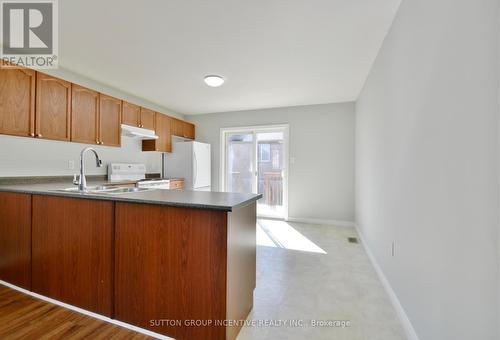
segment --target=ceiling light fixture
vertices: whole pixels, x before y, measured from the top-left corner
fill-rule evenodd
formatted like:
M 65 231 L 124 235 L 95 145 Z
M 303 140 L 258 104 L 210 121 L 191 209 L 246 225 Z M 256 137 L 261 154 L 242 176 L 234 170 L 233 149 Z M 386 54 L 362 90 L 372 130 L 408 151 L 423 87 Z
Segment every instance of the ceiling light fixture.
M 207 85 L 211 87 L 217 87 L 221 86 L 224 82 L 224 78 L 220 76 L 216 75 L 208 75 L 204 77 L 204 81 L 206 84 Z

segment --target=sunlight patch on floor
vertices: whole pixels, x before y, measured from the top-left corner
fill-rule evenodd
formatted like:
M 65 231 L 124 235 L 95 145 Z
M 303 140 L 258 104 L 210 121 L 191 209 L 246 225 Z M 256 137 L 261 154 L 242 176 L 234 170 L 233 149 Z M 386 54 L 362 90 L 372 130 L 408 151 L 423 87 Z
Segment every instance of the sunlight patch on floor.
M 324 250 L 311 241 L 285 221 L 271 220 L 265 220 L 259 219 L 257 223 L 257 245 L 271 247 L 279 248 L 324 254 L 328 254 Z
M 280 205 L 276 205 L 272 206 L 266 204 L 262 204 L 258 203 L 257 206 L 257 214 L 260 216 L 274 218 L 282 218 L 285 214 L 285 210 L 284 206 Z

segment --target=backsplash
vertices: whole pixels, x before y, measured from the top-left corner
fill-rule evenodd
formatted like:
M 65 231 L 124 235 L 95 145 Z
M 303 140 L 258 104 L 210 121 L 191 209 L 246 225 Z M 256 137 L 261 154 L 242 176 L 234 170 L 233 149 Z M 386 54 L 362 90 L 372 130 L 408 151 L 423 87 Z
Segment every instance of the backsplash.
M 79 172 L 79 158 L 81 150 L 90 145 L 75 143 L 70 143 L 30 138 L 26 138 L 0 135 L 0 177 L 41 176 L 73 175 Z M 141 141 L 132 138 L 122 137 L 122 146 L 118 148 L 92 145 L 98 152 L 104 166 L 98 169 L 88 154 L 86 165 L 86 172 L 90 175 L 103 175 L 107 173 L 107 165 L 112 162 L 145 163 L 148 173 L 159 173 L 161 169 L 161 153 L 155 152 L 141 152 Z M 69 169 L 71 160 L 74 165 L 74 169 Z

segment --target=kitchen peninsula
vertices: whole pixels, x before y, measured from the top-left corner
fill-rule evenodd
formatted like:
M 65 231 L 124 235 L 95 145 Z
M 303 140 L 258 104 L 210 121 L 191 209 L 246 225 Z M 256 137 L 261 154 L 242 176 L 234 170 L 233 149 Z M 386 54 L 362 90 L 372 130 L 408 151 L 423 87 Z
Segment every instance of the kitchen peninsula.
M 256 229 L 256 202 L 262 195 L 207 192 L 164 190 L 159 189 L 115 195 L 103 193 L 82 193 L 65 191 L 69 182 L 10 184 L 0 182 L 0 280 L 25 289 L 101 315 L 178 339 L 235 339 L 240 327 L 228 327 L 226 320 L 244 320 L 252 308 L 255 283 Z M 204 320 L 204 326 L 189 325 L 189 320 Z

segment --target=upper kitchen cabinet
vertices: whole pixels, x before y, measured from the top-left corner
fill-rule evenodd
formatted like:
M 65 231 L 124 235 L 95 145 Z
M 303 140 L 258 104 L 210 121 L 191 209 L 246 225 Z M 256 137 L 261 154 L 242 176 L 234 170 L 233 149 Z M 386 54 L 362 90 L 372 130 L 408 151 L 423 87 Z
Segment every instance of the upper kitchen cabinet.
M 124 101 L 123 103 L 122 124 L 143 128 L 151 130 L 155 130 L 155 126 L 156 114 L 154 111 L 132 104 Z
M 99 93 L 95 91 L 73 84 L 72 89 L 72 112 L 71 135 L 71 141 L 90 144 L 102 144 L 98 137 L 99 102 Z
M 131 126 L 139 127 L 141 123 L 140 122 L 141 110 L 140 106 L 139 106 L 123 101 L 122 116 L 122 124 L 123 124 Z
M 184 138 L 195 139 L 195 125 L 191 123 L 185 122 L 183 122 L 183 136 Z
M 98 144 L 109 146 L 121 146 L 121 129 L 122 101 L 106 95 L 100 94 L 99 101 L 99 133 Z
M 141 107 L 141 111 L 140 118 L 141 119 L 139 127 L 151 130 L 155 130 L 155 120 L 156 114 L 154 111 Z
M 122 101 L 117 99 L 77 85 L 73 84 L 72 89 L 72 123 L 71 127 L 72 133 L 72 141 L 82 143 L 103 145 L 110 146 L 121 146 L 121 129 Z
M 35 117 L 35 88 L 36 80 L 35 71 L 21 68 L 0 68 L 0 134 L 4 134 L 20 136 L 33 137 L 35 133 L 34 129 Z
M 168 116 L 164 115 L 160 113 L 156 113 L 156 120 L 155 124 L 156 128 L 156 133 L 159 138 L 155 140 L 144 140 L 142 143 L 142 150 L 145 151 L 172 152 L 171 126 L 171 123 L 173 119 Z
M 40 138 L 64 141 L 69 141 L 71 138 L 71 83 L 66 81 L 37 72 L 36 79 L 36 115 L 35 137 Z
M 195 127 L 193 124 L 177 119 L 173 119 L 172 126 L 172 135 L 174 135 L 180 137 L 192 139 L 195 139 Z
M 171 134 L 177 136 L 182 137 L 183 135 L 183 123 L 181 120 L 177 119 L 172 119 Z
M 192 139 L 195 139 L 195 126 L 190 123 L 105 95 L 91 89 L 35 71 L 18 67 L 0 69 L 0 134 L 40 138 L 44 139 L 121 147 L 121 124 L 152 130 L 159 136 L 159 140 L 143 142 L 143 151 L 171 152 L 172 146 L 171 135 Z

